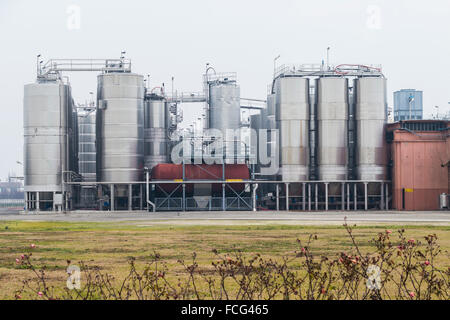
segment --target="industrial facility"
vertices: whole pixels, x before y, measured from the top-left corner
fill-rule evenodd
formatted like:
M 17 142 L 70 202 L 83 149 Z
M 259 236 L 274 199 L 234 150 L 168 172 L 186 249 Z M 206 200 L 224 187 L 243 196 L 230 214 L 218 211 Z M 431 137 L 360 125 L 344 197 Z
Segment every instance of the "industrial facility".
M 421 187 L 405 185 L 399 177 L 403 159 L 397 140 L 404 140 L 404 131 L 420 137 L 412 123 L 404 122 L 399 126 L 387 125 L 387 106 L 386 79 L 380 66 L 344 64 L 333 67 L 324 64 L 279 66 L 275 71 L 266 100 L 242 99 L 236 72 L 219 73 L 207 63 L 199 92 L 167 92 L 163 85 L 151 88 L 145 76 L 131 72 L 131 61 L 122 55 L 119 59 L 52 59 L 45 63 L 37 62 L 37 81 L 24 87 L 24 183 L 26 212 L 86 210 L 145 210 L 150 211 L 249 210 L 409 210 L 417 208 L 405 203 L 404 191 Z M 78 105 L 72 98 L 72 89 L 67 72 L 89 72 L 97 76 L 97 100 Z M 183 118 L 181 106 L 187 103 L 204 103 L 202 132 L 183 129 L 179 126 Z M 443 142 L 442 168 L 449 165 L 448 120 L 435 125 L 425 125 L 416 129 L 434 132 Z M 425 196 L 433 198 L 432 204 L 421 209 L 434 209 L 440 205 L 440 194 L 449 192 L 443 181 Z M 242 120 L 242 110 L 250 110 L 252 114 L 248 123 Z

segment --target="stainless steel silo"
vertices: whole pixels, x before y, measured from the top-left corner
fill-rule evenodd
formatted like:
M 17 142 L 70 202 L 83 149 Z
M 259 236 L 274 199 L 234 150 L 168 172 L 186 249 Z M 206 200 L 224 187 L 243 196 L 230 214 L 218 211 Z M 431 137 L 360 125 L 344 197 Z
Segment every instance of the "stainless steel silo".
M 310 102 L 309 97 L 309 79 L 300 77 L 283 77 L 276 80 L 275 93 L 276 124 L 280 137 L 280 145 L 279 152 L 281 168 L 279 174 L 284 181 L 303 181 L 308 180 L 309 148 L 308 139 L 308 127 Z
M 145 100 L 145 108 L 144 113 L 145 117 L 144 126 L 144 141 L 145 167 L 150 169 L 159 163 L 169 163 L 168 142 L 168 125 L 170 125 L 170 114 L 168 108 L 168 104 L 162 96 L 152 95 Z
M 385 180 L 387 177 L 387 153 L 385 135 L 385 127 L 387 120 L 387 112 L 386 79 L 383 77 L 362 77 L 354 80 L 354 84 L 356 99 L 356 164 L 356 174 L 358 180 Z
M 209 129 L 216 129 L 220 131 L 225 142 L 224 144 L 226 156 L 227 159 L 232 159 L 225 162 L 229 163 L 233 163 L 234 155 L 238 153 L 241 148 L 239 128 L 240 128 L 240 88 L 235 81 L 218 81 L 209 84 Z
M 143 76 L 131 73 L 106 73 L 98 76 L 96 133 L 97 145 L 97 181 L 104 182 L 128 183 L 143 180 L 144 152 L 144 95 Z
M 316 104 L 318 131 L 318 153 L 317 157 L 318 165 L 318 176 L 319 180 L 331 181 L 347 179 L 347 166 L 348 156 L 347 137 L 348 115 L 348 79 L 339 77 L 323 77 L 316 80 Z
M 68 143 L 74 139 L 69 135 L 73 134 L 73 113 L 72 109 L 73 105 L 70 86 L 60 81 L 49 81 L 25 85 L 24 90 L 24 185 L 26 196 L 26 207 L 30 210 L 51 210 L 62 205 L 63 194 L 68 190 L 63 190 L 62 179 L 64 171 L 77 170 L 73 165 L 73 147 Z M 57 197 L 57 193 L 62 195 Z

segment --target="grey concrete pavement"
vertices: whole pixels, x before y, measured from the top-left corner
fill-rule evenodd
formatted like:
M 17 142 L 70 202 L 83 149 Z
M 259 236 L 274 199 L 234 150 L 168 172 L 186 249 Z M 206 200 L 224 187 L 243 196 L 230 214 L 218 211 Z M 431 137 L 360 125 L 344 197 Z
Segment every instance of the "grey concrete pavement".
M 56 221 L 79 222 L 109 222 L 132 221 L 171 224 L 238 224 L 259 223 L 257 222 L 284 224 L 342 224 L 347 216 L 347 221 L 352 223 L 375 224 L 381 223 L 386 224 L 427 224 L 450 225 L 450 211 L 405 212 L 401 211 L 328 211 L 325 212 L 265 211 L 252 212 L 248 211 L 231 211 L 225 212 L 221 211 L 209 212 L 166 212 L 118 211 L 114 212 L 82 211 L 75 211 L 68 213 L 30 213 L 8 212 L 2 211 L 0 215 L 0 221 L 12 220 L 33 221 Z

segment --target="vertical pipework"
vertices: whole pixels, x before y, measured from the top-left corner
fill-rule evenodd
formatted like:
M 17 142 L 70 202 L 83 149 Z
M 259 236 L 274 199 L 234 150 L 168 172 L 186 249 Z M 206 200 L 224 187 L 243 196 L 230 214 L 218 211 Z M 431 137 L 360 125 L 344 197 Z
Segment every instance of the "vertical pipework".
M 309 163 L 310 161 L 309 168 L 309 180 L 317 180 L 317 120 L 317 98 L 315 87 L 311 85 L 310 90 L 310 108 L 309 131 Z
M 349 180 L 354 180 L 356 177 L 355 170 L 356 164 L 355 160 L 356 154 L 355 155 L 356 149 L 355 147 L 357 138 L 355 130 L 355 106 L 356 92 L 354 87 L 349 87 L 348 122 L 348 176 Z

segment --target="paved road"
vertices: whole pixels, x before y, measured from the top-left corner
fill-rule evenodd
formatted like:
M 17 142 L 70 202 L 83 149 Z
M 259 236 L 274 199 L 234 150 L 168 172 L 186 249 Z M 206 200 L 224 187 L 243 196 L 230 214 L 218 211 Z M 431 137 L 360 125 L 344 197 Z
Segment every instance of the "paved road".
M 225 212 L 221 211 L 213 212 L 159 212 L 155 213 L 147 212 L 130 212 L 126 211 L 116 212 L 77 211 L 68 213 L 50 213 L 28 214 L 2 211 L 0 215 L 0 221 L 11 220 L 42 221 L 94 222 L 116 222 L 125 221 L 148 222 L 152 224 L 186 224 L 190 225 L 197 224 L 253 224 L 267 223 L 288 224 L 342 224 L 347 216 L 347 222 L 369 224 L 387 223 L 396 224 L 417 224 L 450 225 L 450 211 L 405 212 L 393 211 L 349 211 L 305 212 L 263 211 L 255 212 L 243 211 Z

